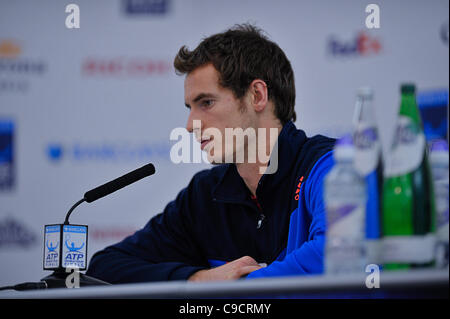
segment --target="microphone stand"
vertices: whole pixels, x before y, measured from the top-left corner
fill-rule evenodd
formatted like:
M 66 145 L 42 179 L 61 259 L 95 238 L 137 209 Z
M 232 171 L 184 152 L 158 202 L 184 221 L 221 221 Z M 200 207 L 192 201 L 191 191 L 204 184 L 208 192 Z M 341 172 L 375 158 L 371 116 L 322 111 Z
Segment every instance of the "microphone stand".
M 74 286 L 87 286 L 110 285 L 112 284 L 78 272 L 77 268 L 65 268 L 61 266 L 62 250 L 61 245 L 58 257 L 58 266 L 46 268 L 44 261 L 44 270 L 55 270 L 52 274 L 41 279 L 41 282 L 29 282 L 23 283 L 13 286 L 0 287 L 0 290 L 10 289 L 19 290 L 41 289 L 52 288 L 69 288 L 68 280 L 70 276 L 74 276 Z M 83 198 L 74 204 L 67 213 L 64 224 L 57 224 L 47 225 L 44 227 L 56 227 L 60 233 L 60 241 L 62 244 L 64 229 L 64 225 L 69 225 L 69 218 L 71 213 L 77 206 L 86 201 L 90 203 L 96 200 L 114 192 L 143 178 L 151 175 L 155 173 L 155 169 L 152 163 L 146 165 L 105 184 L 91 190 L 85 193 Z M 87 226 L 83 225 L 74 225 L 86 228 L 86 237 L 87 235 Z M 57 247 L 48 247 L 54 250 Z M 86 249 L 85 257 L 88 254 Z M 67 270 L 74 270 L 76 274 L 71 271 Z M 84 266 L 83 270 L 87 268 Z
M 65 272 L 64 268 L 60 268 L 62 269 L 55 270 L 52 274 L 45 277 L 40 280 L 45 282 L 48 288 L 67 288 L 67 284 L 66 281 L 68 276 L 72 274 L 71 272 Z M 101 280 L 89 276 L 82 273 L 78 273 L 79 277 L 79 286 L 82 287 L 89 286 L 112 285 Z
M 46 283 L 47 288 L 67 288 L 67 277 L 73 273 L 71 272 L 67 272 L 65 268 L 59 267 L 61 268 L 56 269 L 52 274 L 45 277 L 40 280 Z M 110 285 L 110 284 L 106 282 L 84 274 L 75 270 L 74 271 L 78 272 L 76 276 L 79 276 L 79 286 L 82 287 L 87 286 Z M 79 205 L 85 201 L 85 197 L 74 204 L 70 209 L 66 215 L 65 222 L 64 220 L 64 225 L 69 225 L 69 219 L 70 215 L 75 208 Z
M 69 225 L 69 218 L 71 213 L 77 206 L 86 201 L 86 202 L 90 203 L 122 188 L 143 178 L 151 175 L 155 173 L 155 169 L 153 164 L 150 163 L 146 165 L 105 184 L 91 190 L 85 193 L 83 198 L 74 204 L 67 213 L 65 218 L 64 225 Z M 67 287 L 66 281 L 71 272 L 67 272 L 66 268 L 59 266 L 52 274 L 42 279 L 46 284 L 48 288 L 58 288 Z M 111 285 L 108 283 L 103 281 L 86 275 L 81 273 L 77 273 L 79 276 L 79 282 L 80 286 L 107 285 Z

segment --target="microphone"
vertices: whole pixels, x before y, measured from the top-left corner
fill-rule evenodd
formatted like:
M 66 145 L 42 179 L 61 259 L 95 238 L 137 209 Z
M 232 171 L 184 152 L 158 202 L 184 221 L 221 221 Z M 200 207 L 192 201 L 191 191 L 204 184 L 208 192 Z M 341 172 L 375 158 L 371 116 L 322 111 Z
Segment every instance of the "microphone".
M 79 201 L 73 205 L 67 214 L 65 220 L 64 224 L 69 224 L 69 217 L 73 210 L 80 204 L 85 201 L 88 203 L 90 203 L 101 198 L 110 194 L 135 182 L 143 178 L 155 174 L 155 169 L 154 164 L 150 163 L 146 165 L 104 184 L 93 189 L 89 191 L 84 194 L 84 198 Z
M 84 202 L 90 203 L 110 194 L 143 178 L 151 175 L 155 173 L 155 166 L 150 163 L 91 190 L 85 193 L 83 198 L 73 205 L 68 212 L 65 219 L 64 224 L 44 225 L 44 251 L 43 270 L 54 270 L 53 274 L 42 279 L 40 283 L 25 283 L 13 288 L 21 290 L 43 288 L 68 287 L 66 279 L 69 275 L 67 271 L 78 269 L 79 270 L 85 270 L 86 268 L 88 229 L 88 225 L 77 225 L 69 224 L 69 218 L 73 210 L 79 205 Z M 82 286 L 92 285 L 109 284 L 97 279 L 79 273 Z
M 114 192 L 139 180 L 143 178 L 155 174 L 155 169 L 153 164 L 150 163 L 146 165 L 122 176 L 100 186 L 89 191 L 84 194 L 84 200 L 89 203 L 101 198 Z

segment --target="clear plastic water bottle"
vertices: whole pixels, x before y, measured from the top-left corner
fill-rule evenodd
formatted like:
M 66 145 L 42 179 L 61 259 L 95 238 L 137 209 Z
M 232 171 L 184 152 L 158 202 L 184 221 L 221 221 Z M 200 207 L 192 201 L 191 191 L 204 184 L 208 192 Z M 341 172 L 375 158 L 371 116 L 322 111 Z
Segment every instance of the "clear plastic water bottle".
M 351 136 L 345 136 L 337 142 L 334 151 L 335 164 L 325 179 L 324 196 L 326 211 L 326 224 L 327 222 L 325 253 L 325 272 L 328 274 L 336 274 L 361 273 L 365 271 L 366 262 L 365 239 L 365 219 L 366 197 L 366 186 L 365 179 L 354 169 L 354 148 Z
M 366 222 L 366 238 L 367 260 L 368 264 L 381 264 L 380 255 L 380 239 L 381 235 L 380 226 L 380 222 L 382 202 L 382 195 L 383 171 L 381 151 L 381 144 L 375 119 L 375 113 L 373 107 L 374 94 L 372 89 L 367 87 L 363 87 L 358 90 L 357 95 L 353 121 L 354 129 L 353 134 L 353 138 L 355 149 L 354 165 L 359 174 L 365 178 L 367 187 Z
M 436 255 L 436 268 L 443 268 L 448 267 L 449 263 L 449 151 L 447 142 L 444 140 L 436 140 L 431 143 L 430 150 L 430 159 L 432 174 L 434 185 L 434 192 L 437 218 L 436 233 L 437 240 Z

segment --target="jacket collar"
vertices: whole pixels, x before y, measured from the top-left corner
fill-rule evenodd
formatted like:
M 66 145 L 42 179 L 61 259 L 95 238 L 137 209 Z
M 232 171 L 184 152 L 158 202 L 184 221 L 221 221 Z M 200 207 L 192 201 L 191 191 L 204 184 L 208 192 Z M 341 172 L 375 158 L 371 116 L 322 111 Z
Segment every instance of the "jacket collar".
M 268 192 L 284 181 L 285 183 L 287 177 L 292 170 L 294 164 L 296 163 L 297 155 L 300 151 L 302 146 L 306 140 L 306 135 L 302 130 L 298 130 L 290 120 L 283 127 L 277 139 L 278 153 L 274 152 L 270 156 L 278 155 L 278 167 L 274 174 L 264 174 L 261 178 L 256 191 L 257 197 L 264 196 L 264 193 Z M 245 201 L 249 198 L 250 192 L 241 176 L 239 174 L 235 164 L 224 164 L 225 168 L 222 175 L 219 179 L 218 183 L 213 189 L 212 194 L 215 200 L 231 202 L 241 202 Z

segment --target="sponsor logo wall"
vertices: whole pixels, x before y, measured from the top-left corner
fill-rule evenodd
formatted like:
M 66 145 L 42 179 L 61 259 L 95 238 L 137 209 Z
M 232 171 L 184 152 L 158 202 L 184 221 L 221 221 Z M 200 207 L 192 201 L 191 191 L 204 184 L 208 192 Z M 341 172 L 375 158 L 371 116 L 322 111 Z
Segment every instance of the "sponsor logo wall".
M 88 190 L 149 162 L 155 163 L 156 174 L 92 204 L 83 203 L 72 215 L 71 223 L 89 225 L 88 260 L 97 251 L 130 235 L 163 209 L 189 181 L 194 173 L 209 167 L 206 163 L 175 164 L 170 161 L 171 131 L 186 124 L 188 112 L 184 106 L 183 78 L 175 74 L 172 64 L 174 56 L 183 44 L 193 49 L 203 37 L 226 29 L 237 23 L 252 22 L 264 29 L 270 38 L 279 44 L 290 59 L 295 72 L 297 92 L 296 109 L 298 119 L 296 125 L 310 135 L 320 133 L 337 137 L 350 130 L 356 91 L 359 86 L 372 86 L 375 92 L 376 114 L 384 149 L 390 143 L 399 101 L 399 84 L 405 80 L 417 83 L 430 134 L 445 134 L 449 124 L 435 119 L 448 111 L 448 1 L 410 1 L 407 5 L 393 1 L 379 1 L 381 16 L 380 29 L 365 28 L 365 4 L 360 1 L 262 1 L 126 0 L 72 1 L 80 7 L 80 29 L 66 29 L 65 3 L 55 0 L 45 2 L 20 0 L 0 3 L 0 257 L 1 263 L 0 286 L 27 281 L 35 281 L 49 274 L 42 269 L 44 224 L 62 223 L 67 210 Z M 72 238 L 67 241 L 74 258 L 80 245 Z M 421 23 L 410 23 L 419 18 Z
M 334 36 L 331 36 L 329 42 L 328 46 L 330 54 L 335 57 L 344 56 L 354 57 L 380 54 L 382 47 L 380 40 L 369 35 L 363 31 L 359 31 L 356 36 L 349 40 L 340 40 Z
M 47 65 L 45 61 L 38 58 L 30 57 L 22 52 L 22 47 L 15 39 L 0 39 L 0 93 L 4 94 L 9 92 L 10 93 L 22 94 L 29 90 L 29 88 L 33 81 L 39 80 L 40 77 L 47 72 Z

